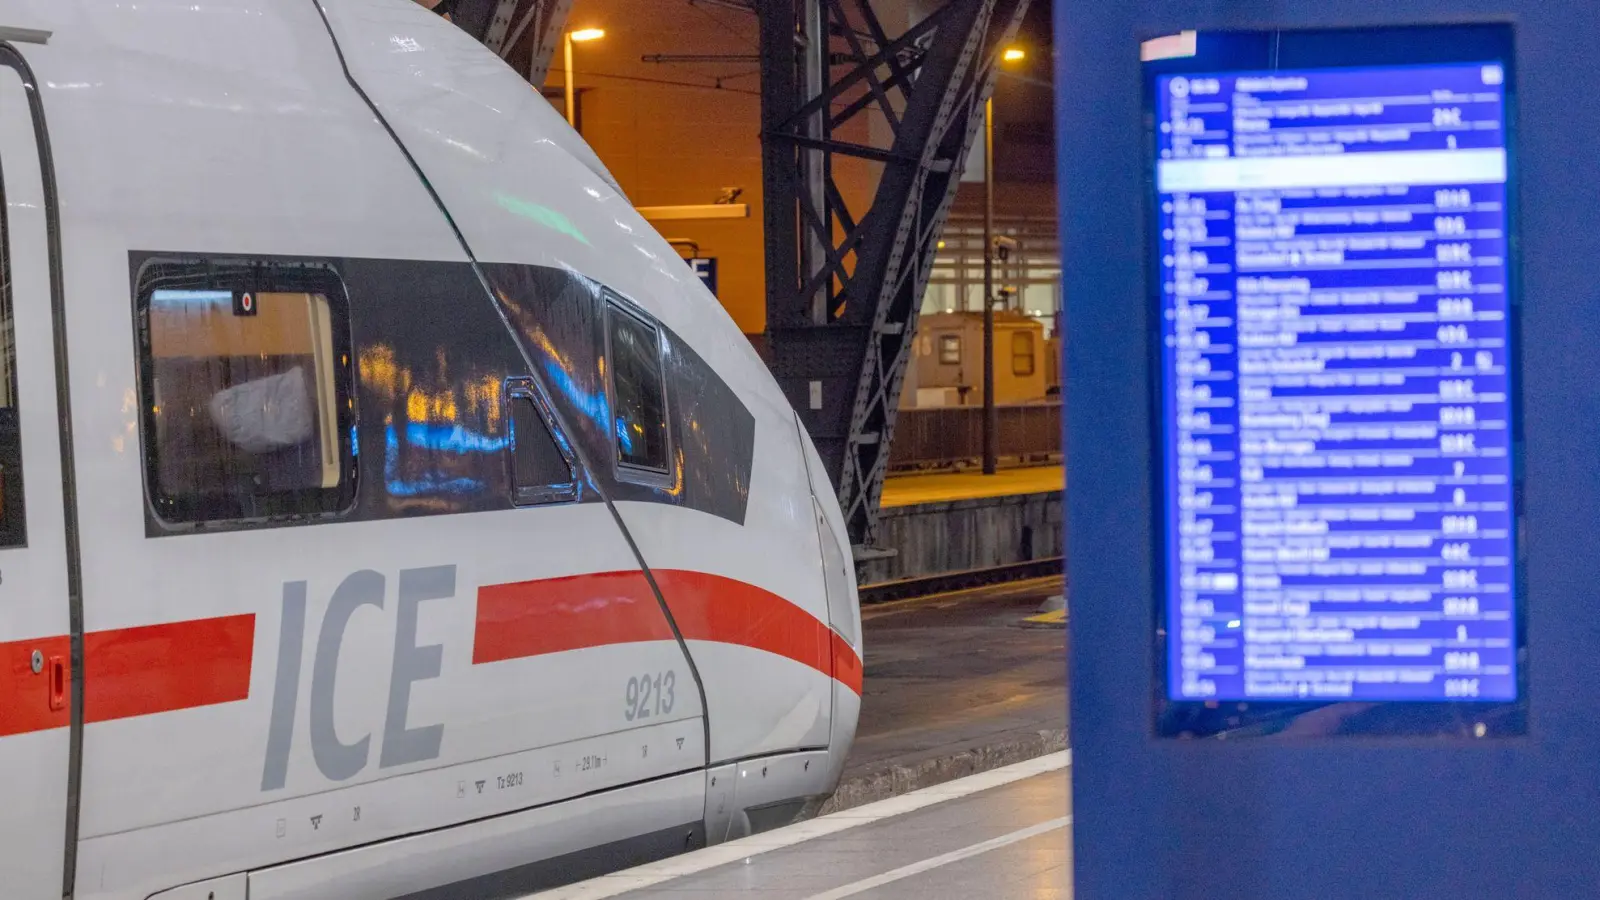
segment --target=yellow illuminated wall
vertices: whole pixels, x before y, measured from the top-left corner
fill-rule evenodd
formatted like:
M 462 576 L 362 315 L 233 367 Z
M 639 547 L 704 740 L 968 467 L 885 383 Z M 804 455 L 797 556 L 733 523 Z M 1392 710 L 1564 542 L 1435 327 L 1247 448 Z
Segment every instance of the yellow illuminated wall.
M 713 204 L 726 188 L 743 189 L 735 202 L 749 205 L 746 218 L 661 221 L 652 224 L 665 237 L 696 241 L 700 255 L 718 258 L 720 300 L 743 332 L 760 333 L 766 326 L 759 81 L 757 22 L 754 15 L 712 4 L 693 4 L 680 0 L 574 0 L 568 20 L 569 28 L 604 28 L 604 38 L 574 46 L 574 62 L 583 134 L 636 207 Z M 873 171 L 845 161 L 835 174 L 856 217 L 865 209 Z M 644 62 L 643 57 L 657 54 L 743 56 L 748 60 L 663 64 Z M 559 88 L 563 87 L 562 54 L 558 46 L 545 87 L 559 107 Z M 865 140 L 865 121 L 859 136 L 839 135 L 843 139 Z

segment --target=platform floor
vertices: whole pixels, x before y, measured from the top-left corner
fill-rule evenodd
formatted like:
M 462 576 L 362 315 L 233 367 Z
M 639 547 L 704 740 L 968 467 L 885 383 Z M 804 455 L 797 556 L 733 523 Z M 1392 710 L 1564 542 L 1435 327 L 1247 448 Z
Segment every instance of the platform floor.
M 760 900 L 958 900 L 1071 900 L 1069 752 L 1063 752 L 781 829 L 539 895 L 550 900 L 730 900 L 748 896 Z
M 1065 732 L 1067 725 L 1067 669 L 1065 621 L 1052 628 L 1029 623 L 1046 599 L 1063 593 L 1063 579 L 1054 577 L 873 606 L 863 610 L 863 639 L 866 650 L 863 699 L 856 740 L 844 774 L 845 786 L 854 779 L 867 779 L 890 768 L 906 769 L 977 748 L 1002 748 L 1048 731 Z
M 880 503 L 885 509 L 931 503 L 1063 491 L 1065 478 L 1063 466 L 1053 465 L 998 470 L 993 476 L 976 473 L 902 475 L 886 478 Z

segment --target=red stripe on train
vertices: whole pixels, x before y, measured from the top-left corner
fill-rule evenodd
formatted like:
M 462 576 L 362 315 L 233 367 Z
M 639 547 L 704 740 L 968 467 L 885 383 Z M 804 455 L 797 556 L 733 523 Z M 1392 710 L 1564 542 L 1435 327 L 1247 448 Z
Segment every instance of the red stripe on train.
M 85 666 L 84 716 L 86 724 L 243 700 L 248 697 L 253 651 L 255 615 L 250 614 L 87 633 L 84 638 Z M 70 643 L 66 636 L 0 643 L 0 736 L 68 726 L 68 703 L 51 708 L 54 659 L 70 666 Z M 37 649 L 45 659 L 42 672 L 34 674 L 31 655 Z M 70 684 L 70 671 L 62 672 Z
M 833 677 L 858 695 L 862 694 L 864 670 L 863 660 L 843 637 L 829 628 L 833 667 Z
M 64 727 L 69 724 L 69 712 L 65 703 L 58 709 L 51 709 L 51 662 L 57 658 L 65 665 L 70 659 L 70 642 L 65 635 L 0 644 L 0 731 L 0 737 Z M 31 656 L 36 649 L 42 655 L 42 670 L 38 673 L 33 673 Z
M 87 633 L 85 637 L 85 722 L 94 723 L 248 699 L 256 616 L 248 614 Z M 642 572 L 612 572 L 479 587 L 473 663 L 477 664 L 620 643 L 672 639 L 673 635 Z M 658 570 L 653 573 L 686 639 L 741 645 L 783 656 L 827 674 L 859 694 L 862 686 L 862 664 L 852 647 L 816 617 L 774 593 L 731 578 L 681 570 Z M 68 662 L 71 648 L 65 635 L 0 643 L 0 736 L 66 727 L 69 721 L 67 703 L 54 710 L 51 701 L 54 660 Z M 45 661 L 41 672 L 33 673 L 32 656 L 37 649 Z
M 673 635 L 642 572 L 601 573 L 478 587 L 473 665 L 610 644 L 673 639 Z
M 810 613 L 775 593 L 737 580 L 706 573 L 678 570 L 651 570 L 685 639 L 742 645 L 791 659 L 838 679 L 859 694 L 861 679 L 849 680 L 849 672 L 837 671 L 833 629 Z M 850 659 L 855 653 L 846 646 Z
M 479 587 L 474 665 L 617 643 L 673 639 L 642 572 L 613 572 Z M 856 652 L 825 623 L 779 595 L 740 581 L 707 573 L 664 569 L 651 571 L 685 639 L 745 646 L 782 656 L 826 673 L 859 694 L 862 686 L 862 663 Z
M 85 634 L 85 722 L 92 723 L 244 700 L 248 698 L 253 651 L 255 615 L 247 614 Z

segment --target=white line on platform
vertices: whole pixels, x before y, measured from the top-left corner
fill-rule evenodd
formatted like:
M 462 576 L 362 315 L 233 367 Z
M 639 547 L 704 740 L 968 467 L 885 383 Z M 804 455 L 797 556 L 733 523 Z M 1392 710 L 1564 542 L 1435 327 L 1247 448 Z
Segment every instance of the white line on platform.
M 906 794 L 802 822 L 792 826 L 709 847 L 702 850 L 537 894 L 538 900 L 602 900 L 683 877 L 846 830 L 1068 767 L 1071 760 L 1071 749 L 932 786 Z
M 915 875 L 1063 828 L 1072 823 L 1072 816 L 1064 816 L 963 848 L 903 866 L 878 875 L 814 895 L 806 900 L 840 900 Z

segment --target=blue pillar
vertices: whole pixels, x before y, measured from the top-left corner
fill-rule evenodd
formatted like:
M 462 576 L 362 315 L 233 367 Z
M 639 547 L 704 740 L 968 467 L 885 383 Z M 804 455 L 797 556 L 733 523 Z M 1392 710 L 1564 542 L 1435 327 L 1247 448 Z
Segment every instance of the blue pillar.
M 1600 4 L 1585 0 L 1056 0 L 1058 141 L 1062 225 L 1068 481 L 1075 891 L 1078 900 L 1331 900 L 1600 897 L 1600 317 L 1600 65 Z M 1158 612 L 1165 600 L 1155 346 L 1160 306 L 1151 284 L 1154 221 L 1147 208 L 1152 140 L 1146 128 L 1140 41 L 1185 30 L 1207 31 L 1436 25 L 1442 22 L 1511 22 L 1514 34 L 1516 227 L 1521 370 L 1514 398 L 1521 411 L 1518 602 L 1525 611 L 1525 734 L 1518 736 L 1259 735 L 1181 739 L 1158 734 L 1157 715 L 1167 691 L 1157 640 Z

